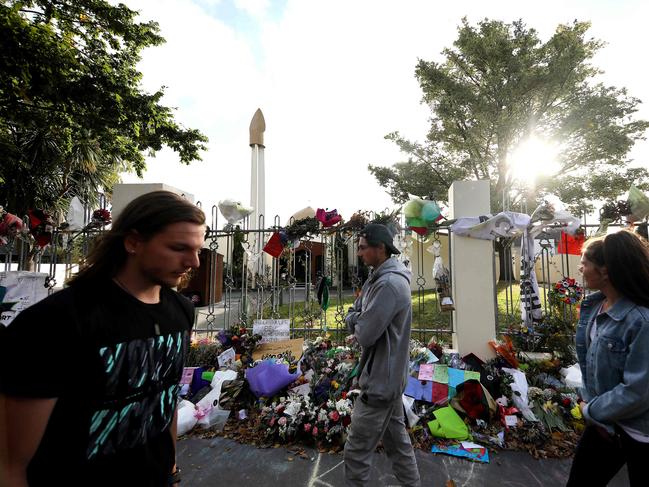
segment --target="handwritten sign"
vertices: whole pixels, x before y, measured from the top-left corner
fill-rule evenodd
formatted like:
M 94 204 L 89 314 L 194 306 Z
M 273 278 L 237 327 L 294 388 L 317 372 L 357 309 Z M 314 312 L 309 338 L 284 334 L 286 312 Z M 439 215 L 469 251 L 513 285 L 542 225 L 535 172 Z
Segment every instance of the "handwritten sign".
M 304 340 L 302 337 L 298 339 L 286 340 L 268 343 L 259 344 L 253 353 L 253 360 L 263 360 L 271 358 L 287 359 L 290 363 L 296 361 L 302 356 Z
M 236 354 L 234 348 L 229 348 L 220 354 L 217 358 L 219 367 L 227 367 L 235 361 Z
M 290 336 L 290 320 L 286 319 L 266 319 L 264 320 L 255 320 L 253 323 L 253 334 L 258 334 L 262 336 L 261 344 L 289 340 Z
M 432 364 L 421 364 L 420 366 L 418 379 L 421 381 L 429 381 L 433 380 L 434 372 L 434 365 Z

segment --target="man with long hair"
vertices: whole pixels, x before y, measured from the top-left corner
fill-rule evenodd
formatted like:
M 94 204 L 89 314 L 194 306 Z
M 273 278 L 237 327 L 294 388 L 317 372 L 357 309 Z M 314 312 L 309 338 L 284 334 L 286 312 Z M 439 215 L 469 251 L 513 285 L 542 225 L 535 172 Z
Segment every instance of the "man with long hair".
M 156 190 L 132 201 L 115 220 L 110 231 L 100 240 L 68 287 L 23 311 L 6 330 L 0 348 L 0 386 L 4 407 L 7 450 L 2 459 L 2 474 L 7 485 L 13 487 L 55 485 L 120 486 L 173 486 L 180 480 L 175 460 L 176 406 L 178 389 L 193 323 L 193 308 L 190 302 L 173 290 L 187 272 L 199 266 L 198 254 L 204 242 L 205 218 L 202 210 L 174 193 Z

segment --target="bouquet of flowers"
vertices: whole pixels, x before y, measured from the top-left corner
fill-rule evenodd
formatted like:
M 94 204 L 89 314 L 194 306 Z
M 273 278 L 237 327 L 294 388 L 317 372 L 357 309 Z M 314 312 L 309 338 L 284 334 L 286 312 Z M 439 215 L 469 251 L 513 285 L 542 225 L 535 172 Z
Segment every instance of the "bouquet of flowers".
M 531 408 L 535 415 L 550 431 L 557 430 L 564 432 L 571 430 L 566 425 L 565 421 L 571 421 L 571 410 L 576 402 L 576 395 L 572 394 L 563 394 L 551 388 L 541 389 L 533 386 L 528 388 L 528 398 Z
M 26 231 L 23 221 L 15 215 L 7 212 L 0 206 L 0 244 L 7 244 L 10 240 Z
M 226 330 L 220 330 L 216 338 L 221 345 L 223 351 L 229 348 L 235 348 L 235 353 L 241 355 L 241 360 L 244 365 L 248 364 L 252 362 L 252 353 L 262 337 L 258 334 L 252 334 L 245 326 L 236 326 L 236 325 Z
M 87 226 L 88 229 L 98 228 L 102 227 L 111 223 L 112 219 L 111 213 L 109 210 L 101 208 L 103 209 L 98 209 L 94 211 L 92 215 L 91 220 Z
M 351 423 L 352 402 L 346 398 L 342 398 L 337 401 L 331 399 L 320 405 L 313 403 L 309 395 L 290 393 L 287 397 L 281 397 L 269 405 L 262 408 L 258 417 L 258 427 L 263 430 L 267 439 L 273 441 L 280 439 L 287 441 L 299 439 L 306 441 L 325 442 L 329 444 L 342 445 L 346 437 L 348 427 Z
M 215 367 L 218 360 L 218 356 L 223 352 L 223 345 L 219 341 L 212 338 L 203 338 L 196 340 L 192 340 L 186 361 L 186 367 Z
M 562 303 L 573 305 L 578 303 L 583 297 L 584 293 L 583 289 L 574 278 L 565 277 L 553 285 L 548 294 L 549 299 L 551 304 L 557 306 Z

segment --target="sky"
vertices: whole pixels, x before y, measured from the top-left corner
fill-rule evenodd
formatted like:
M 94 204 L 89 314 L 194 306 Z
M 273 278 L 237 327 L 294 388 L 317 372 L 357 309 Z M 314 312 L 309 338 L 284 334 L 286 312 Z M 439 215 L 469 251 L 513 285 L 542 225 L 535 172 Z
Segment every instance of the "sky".
M 345 219 L 358 209 L 378 211 L 395 206 L 367 169 L 368 164 L 387 166 L 407 159 L 384 135 L 397 130 L 409 139 L 423 141 L 429 126 L 430 110 L 421 101 L 422 92 L 413 74 L 418 59 L 442 61 L 441 51 L 454 42 L 462 16 L 474 24 L 485 17 L 510 22 L 519 18 L 538 31 L 543 41 L 549 39 L 558 24 L 576 20 L 593 22 L 590 35 L 608 42 L 592 62 L 604 71 L 602 82 L 629 89 L 629 94 L 645 101 L 637 116 L 649 120 L 649 86 L 647 82 L 646 47 L 640 40 L 649 16 L 649 3 L 642 0 L 532 1 L 463 0 L 441 1 L 327 0 L 121 0 L 140 14 L 140 21 L 158 21 L 165 44 L 144 51 L 139 67 L 143 75 L 142 87 L 149 92 L 166 86 L 163 103 L 174 108 L 177 123 L 200 130 L 211 139 L 202 160 L 185 167 L 174 152 L 166 148 L 147 160 L 148 168 L 142 180 L 131 174 L 123 175 L 123 182 L 165 183 L 195 195 L 206 210 L 224 198 L 250 203 L 250 169 L 249 124 L 258 107 L 265 116 L 266 214 L 279 215 L 282 222 L 303 207 L 338 209 Z M 635 164 L 649 167 L 649 141 L 640 141 L 630 155 Z

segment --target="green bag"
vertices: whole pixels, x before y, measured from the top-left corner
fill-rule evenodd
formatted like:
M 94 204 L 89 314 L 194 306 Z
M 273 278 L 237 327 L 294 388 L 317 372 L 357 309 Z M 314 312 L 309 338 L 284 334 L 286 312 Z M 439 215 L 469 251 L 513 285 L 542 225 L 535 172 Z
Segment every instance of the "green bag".
M 428 422 L 428 426 L 433 436 L 449 439 L 465 440 L 470 437 L 468 427 L 452 407 L 448 406 L 435 410 L 433 413 L 436 419 Z

